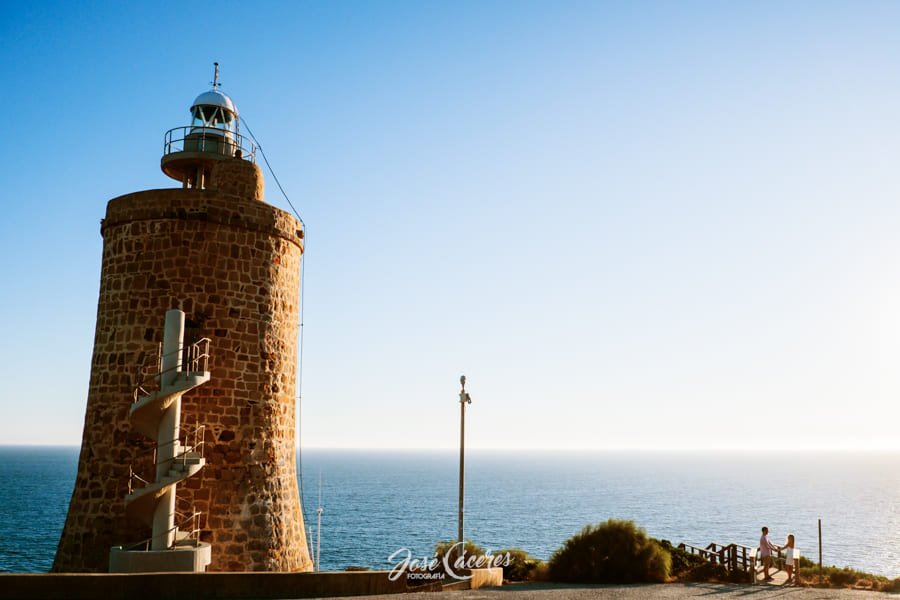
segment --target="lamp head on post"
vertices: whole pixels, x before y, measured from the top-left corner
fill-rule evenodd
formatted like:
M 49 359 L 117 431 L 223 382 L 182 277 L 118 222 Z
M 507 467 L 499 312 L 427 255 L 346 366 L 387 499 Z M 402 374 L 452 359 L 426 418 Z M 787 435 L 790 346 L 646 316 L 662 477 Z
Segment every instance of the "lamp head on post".
M 465 374 L 460 377 L 461 390 L 460 395 L 460 403 L 466 403 L 471 404 L 471 398 L 469 394 L 465 390 L 466 378 Z

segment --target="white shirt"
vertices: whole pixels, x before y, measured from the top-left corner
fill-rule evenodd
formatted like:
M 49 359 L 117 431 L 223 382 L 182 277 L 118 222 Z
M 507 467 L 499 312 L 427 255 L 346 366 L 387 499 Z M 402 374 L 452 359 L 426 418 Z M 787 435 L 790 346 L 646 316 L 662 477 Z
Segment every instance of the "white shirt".
M 771 556 L 773 550 L 777 549 L 768 539 L 767 535 L 763 535 L 760 539 L 759 545 L 761 552 L 761 556 L 764 557 Z

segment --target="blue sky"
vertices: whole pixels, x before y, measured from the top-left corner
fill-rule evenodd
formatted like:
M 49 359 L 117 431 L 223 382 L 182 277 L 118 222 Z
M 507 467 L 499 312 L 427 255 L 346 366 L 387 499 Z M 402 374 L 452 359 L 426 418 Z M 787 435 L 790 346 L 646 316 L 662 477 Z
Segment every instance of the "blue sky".
M 457 442 L 457 377 L 465 372 L 473 398 L 467 430 L 470 446 L 485 448 L 900 448 L 894 426 L 900 416 L 900 174 L 898 4 L 889 2 L 225 2 L 193 7 L 180 3 L 0 3 L 0 84 L 6 136 L 0 150 L 4 216 L 0 221 L 2 266 L 0 305 L 7 341 L 0 350 L 0 443 L 80 443 L 101 267 L 99 224 L 109 198 L 134 191 L 175 185 L 158 170 L 164 131 L 188 123 L 188 105 L 212 78 L 212 61 L 220 61 L 223 89 L 233 97 L 308 226 L 302 440 L 309 447 L 453 447 Z M 288 209 L 267 172 L 267 202 Z

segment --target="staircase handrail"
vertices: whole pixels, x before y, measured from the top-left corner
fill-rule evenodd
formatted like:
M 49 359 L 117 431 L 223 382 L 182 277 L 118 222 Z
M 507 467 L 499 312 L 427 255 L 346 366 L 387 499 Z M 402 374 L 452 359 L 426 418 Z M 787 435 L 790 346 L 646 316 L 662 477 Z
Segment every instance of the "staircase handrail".
M 152 450 L 155 475 L 146 479 L 135 473 L 133 462 L 129 467 L 128 492 L 125 511 L 147 522 L 148 511 L 152 509 L 151 537 L 129 545 L 116 547 L 122 551 L 142 549 L 146 551 L 174 550 L 176 546 L 202 547 L 200 513 L 195 511 L 188 517 L 175 510 L 178 483 L 199 472 L 205 465 L 205 425 L 201 426 L 196 420 L 193 426 L 181 422 L 181 398 L 183 394 L 210 380 L 210 354 L 211 338 L 206 337 L 186 345 L 184 335 L 184 312 L 176 309 L 167 311 L 163 342 L 157 346 L 155 370 L 151 368 L 142 351 L 136 363 L 144 362 L 136 370 L 132 388 L 134 405 L 128 413 L 136 430 L 153 440 L 153 446 L 141 451 L 134 458 L 143 469 L 148 461 L 146 455 Z M 144 486 L 135 490 L 135 481 Z M 207 549 L 205 562 L 209 562 Z M 163 353 L 164 347 L 172 350 Z
M 204 440 L 206 425 L 198 425 L 184 432 L 185 441 L 188 436 L 193 435 L 194 439 L 192 445 L 183 445 L 184 449 L 170 459 L 173 462 L 180 460 L 182 465 L 186 465 L 188 456 L 192 454 L 199 454 L 199 458 L 204 458 L 205 438 Z M 140 477 L 134 470 L 132 465 L 129 466 L 129 494 L 133 493 L 133 480 L 136 479 L 146 485 L 151 485 L 153 482 Z M 153 460 L 153 465 L 157 464 L 157 454 L 159 447 L 164 447 L 182 441 L 180 438 L 152 448 Z M 151 452 L 145 452 L 136 456 L 138 457 L 143 456 Z
M 192 539 L 195 535 L 199 536 L 199 534 L 202 530 L 202 526 L 200 523 L 200 516 L 207 514 L 200 511 L 193 511 L 189 516 L 176 510 L 175 512 L 176 518 L 181 518 L 181 523 L 179 527 L 182 531 L 188 532 L 188 537 Z M 191 530 L 183 529 L 184 524 L 188 522 L 190 520 L 192 525 L 190 529 Z
M 703 556 L 704 558 L 708 555 L 713 554 L 713 551 L 711 551 L 709 546 L 703 548 L 690 544 L 682 543 L 677 546 L 681 549 L 688 550 L 692 554 L 697 554 Z
M 153 540 L 159 537 L 164 537 L 176 531 L 179 531 L 183 525 L 189 521 L 194 521 L 194 526 L 189 530 L 181 530 L 188 531 L 188 537 L 195 540 L 194 535 L 199 533 L 201 530 L 196 524 L 197 518 L 203 513 L 195 511 L 180 523 L 159 534 L 123 547 L 124 551 L 131 551 L 143 546 L 145 551 L 148 551 Z
M 689 544 L 683 543 L 679 544 L 678 548 L 687 551 L 691 554 L 700 556 L 702 559 L 714 564 L 720 564 L 730 570 L 739 570 L 747 571 L 751 568 L 753 548 L 740 544 L 730 544 L 726 545 L 713 542 L 703 548 Z
M 182 456 L 184 454 L 192 452 L 194 448 L 200 448 L 200 455 L 203 456 L 202 449 L 205 443 L 205 433 L 206 425 L 195 422 L 194 426 L 187 424 L 181 427 L 179 431 L 179 437 L 155 446 L 156 450 L 180 443 L 186 449 L 182 452 L 177 454 L 175 458 Z
M 193 425 L 187 424 L 182 426 L 179 431 L 179 437 L 163 443 L 159 443 L 154 446 L 152 450 L 158 450 L 176 444 L 180 444 L 186 449 L 175 457 L 179 457 L 186 453 L 190 453 L 192 448 L 197 447 L 202 447 L 205 443 L 205 433 L 206 425 L 196 423 Z M 190 444 L 186 443 L 189 441 L 193 442 Z
M 143 478 L 138 475 L 133 469 L 133 465 L 129 465 L 128 491 L 129 495 L 133 493 L 133 485 L 135 478 L 146 485 L 150 485 L 150 482 Z
M 192 373 L 203 373 L 209 371 L 209 360 L 210 356 L 209 347 L 212 339 L 207 337 L 177 350 L 164 354 L 160 350 L 157 356 L 157 365 L 154 371 L 147 367 L 141 369 L 141 380 L 134 385 L 133 402 L 136 403 L 140 397 L 150 395 L 154 389 L 159 390 L 161 376 L 170 372 L 179 371 L 186 375 Z M 186 353 L 188 357 L 187 363 L 182 359 L 173 366 L 162 370 L 162 361 L 163 357 L 179 355 L 184 357 Z M 184 369 L 185 365 L 189 368 Z

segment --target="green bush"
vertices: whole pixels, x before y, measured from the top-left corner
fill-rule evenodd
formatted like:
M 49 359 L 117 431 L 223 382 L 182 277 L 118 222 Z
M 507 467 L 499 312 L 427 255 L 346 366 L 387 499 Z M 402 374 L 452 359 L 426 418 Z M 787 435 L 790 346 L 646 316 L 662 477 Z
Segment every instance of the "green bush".
M 844 568 L 842 569 L 833 569 L 828 574 L 828 578 L 831 584 L 837 587 L 853 586 L 860 578 L 860 574 L 848 568 Z
M 886 591 L 900 591 L 900 578 L 892 581 L 885 577 L 860 571 L 846 567 L 842 568 L 831 566 L 819 568 L 818 566 L 808 567 L 801 567 L 799 571 L 800 578 L 804 585 L 810 585 L 815 587 L 834 588 L 859 588 Z
M 662 582 L 668 579 L 671 566 L 671 556 L 657 541 L 648 537 L 645 531 L 637 527 L 632 521 L 609 520 L 594 526 L 588 526 L 565 542 L 564 546 L 555 552 L 549 561 L 549 576 L 551 581 L 587 583 L 619 583 Z
M 708 562 L 698 555 L 689 552 L 683 549 L 673 546 L 669 540 L 662 540 L 658 543 L 669 553 L 671 558 L 671 565 L 670 572 L 671 576 L 681 580 L 692 581 L 702 581 L 698 579 L 688 579 L 687 575 Z
M 887 581 L 881 588 L 881 591 L 891 593 L 900 593 L 900 577 L 896 578 L 897 579 Z
M 550 582 L 549 571 L 549 563 L 546 561 L 539 561 L 531 572 L 530 575 L 530 580 L 538 582 Z
M 799 558 L 798 568 L 802 569 L 803 568 L 814 568 L 818 565 L 814 561 L 802 555 Z
M 682 573 L 680 580 L 690 582 L 730 582 L 734 577 L 723 565 L 710 563 L 712 562 L 703 561 L 702 563 L 691 568 Z
M 456 569 L 457 561 L 460 557 L 458 542 L 453 540 L 437 542 L 435 549 L 435 556 L 438 561 L 438 566 L 442 569 L 444 564 L 449 564 L 451 568 Z M 466 540 L 464 546 L 463 555 L 463 560 L 467 559 L 472 556 L 481 556 L 487 554 L 485 550 L 470 540 Z M 444 563 L 444 558 L 449 552 L 448 562 Z
M 498 557 L 503 557 L 508 553 L 510 560 L 510 564 L 502 567 L 504 579 L 510 581 L 527 581 L 533 579 L 537 568 L 541 561 L 527 554 L 525 550 L 518 548 L 510 548 L 496 551 L 494 555 Z

